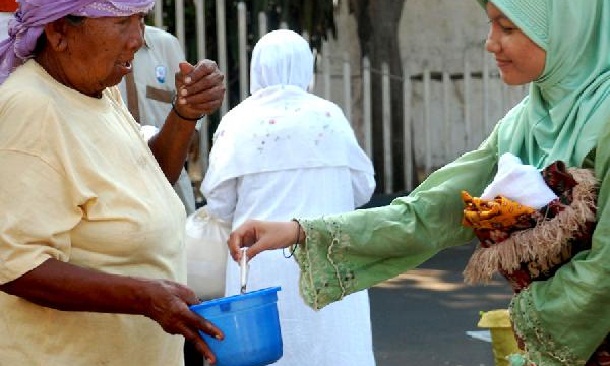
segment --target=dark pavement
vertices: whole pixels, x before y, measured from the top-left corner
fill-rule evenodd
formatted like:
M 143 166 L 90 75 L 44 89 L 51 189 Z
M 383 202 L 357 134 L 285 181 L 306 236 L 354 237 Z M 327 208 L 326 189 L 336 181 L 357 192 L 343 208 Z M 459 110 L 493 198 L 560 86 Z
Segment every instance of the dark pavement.
M 477 323 L 480 317 L 479 312 L 508 307 L 512 292 L 506 281 L 498 276 L 489 285 L 470 286 L 463 282 L 462 272 L 475 246 L 474 242 L 469 245 L 447 249 L 441 252 L 419 267 L 370 289 L 371 317 L 373 329 L 373 343 L 378 366 L 494 366 L 491 343 L 469 337 L 465 332 L 485 330 L 477 327 Z M 387 202 L 390 197 L 376 197 L 371 204 L 376 206 Z
M 486 286 L 470 286 L 463 283 L 462 271 L 473 249 L 473 245 L 469 245 L 445 250 L 416 269 L 409 271 L 394 279 L 385 282 L 370 289 L 371 317 L 373 332 L 373 343 L 378 366 L 494 366 L 491 344 L 468 336 L 465 331 L 484 330 L 477 327 L 479 312 L 508 307 L 512 291 L 501 277 Z

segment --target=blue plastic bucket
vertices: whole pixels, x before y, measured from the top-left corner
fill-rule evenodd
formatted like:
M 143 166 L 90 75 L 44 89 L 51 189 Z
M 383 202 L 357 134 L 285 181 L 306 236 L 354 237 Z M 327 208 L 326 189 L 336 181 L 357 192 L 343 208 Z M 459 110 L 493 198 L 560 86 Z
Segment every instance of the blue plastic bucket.
M 217 340 L 202 332 L 200 334 L 217 357 L 217 366 L 258 366 L 267 365 L 280 359 L 283 354 L 283 347 L 277 302 L 277 292 L 282 289 L 279 287 L 273 287 L 233 296 L 209 300 L 190 307 L 190 309 L 218 326 L 225 333 L 225 339 L 221 341 Z

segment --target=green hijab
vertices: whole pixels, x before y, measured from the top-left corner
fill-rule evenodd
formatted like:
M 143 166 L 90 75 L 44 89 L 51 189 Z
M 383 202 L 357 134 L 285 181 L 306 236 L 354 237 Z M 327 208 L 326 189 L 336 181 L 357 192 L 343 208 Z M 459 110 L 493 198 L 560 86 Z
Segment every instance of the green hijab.
M 542 75 L 531 84 L 529 95 L 503 118 L 499 127 L 499 154 L 510 152 L 520 157 L 527 164 L 542 168 L 557 160 L 563 160 L 570 166 L 580 167 L 597 142 L 597 137 L 603 125 L 610 122 L 610 102 L 603 103 L 610 95 L 610 0 L 490 0 L 499 9 L 534 42 L 546 51 L 546 64 Z M 487 0 L 478 0 L 483 6 Z

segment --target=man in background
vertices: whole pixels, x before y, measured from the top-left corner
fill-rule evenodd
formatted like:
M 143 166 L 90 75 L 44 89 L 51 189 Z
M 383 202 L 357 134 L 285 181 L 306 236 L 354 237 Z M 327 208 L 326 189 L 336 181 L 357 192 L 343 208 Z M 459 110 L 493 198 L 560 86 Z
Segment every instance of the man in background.
M 146 25 L 144 35 L 144 45 L 135 55 L 133 63 L 133 72 L 127 75 L 119 85 L 123 98 L 136 121 L 142 125 L 142 131 L 146 137 L 150 137 L 163 126 L 166 117 L 172 107 L 172 100 L 175 94 L 175 84 L 174 75 L 179 69 L 179 63 L 185 60 L 185 55 L 177 38 L 169 33 L 159 28 Z M 188 216 L 195 211 L 195 198 L 191 182 L 185 168 L 173 188 L 184 204 Z M 199 144 L 198 133 L 194 133 L 192 142 L 190 155 L 197 154 Z M 198 127 L 202 121 L 197 121 Z

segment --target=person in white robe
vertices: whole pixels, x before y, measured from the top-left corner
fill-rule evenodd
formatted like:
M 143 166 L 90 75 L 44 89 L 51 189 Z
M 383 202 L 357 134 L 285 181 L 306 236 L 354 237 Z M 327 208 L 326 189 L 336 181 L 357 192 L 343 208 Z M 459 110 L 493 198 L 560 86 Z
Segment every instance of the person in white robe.
M 341 109 L 335 104 L 311 94 L 307 90 L 313 79 L 314 59 L 307 40 L 292 31 L 283 29 L 270 32 L 258 41 L 252 52 L 250 83 L 251 95 L 225 115 L 215 132 L 209 160 L 209 166 L 200 189 L 206 198 L 209 215 L 231 222 L 234 229 L 247 219 L 278 220 L 338 213 L 351 210 L 368 202 L 375 188 L 373 164 L 358 143 L 353 130 Z M 368 291 L 355 293 L 317 312 L 305 305 L 298 292 L 299 268 L 288 252 L 279 250 L 262 253 L 249 263 L 247 290 L 251 291 L 275 286 L 281 286 L 278 303 L 285 355 L 274 365 L 359 366 L 375 365 L 372 341 Z M 227 267 L 226 296 L 238 294 L 240 290 L 240 267 L 229 257 Z

